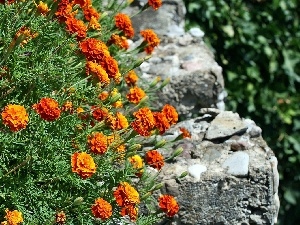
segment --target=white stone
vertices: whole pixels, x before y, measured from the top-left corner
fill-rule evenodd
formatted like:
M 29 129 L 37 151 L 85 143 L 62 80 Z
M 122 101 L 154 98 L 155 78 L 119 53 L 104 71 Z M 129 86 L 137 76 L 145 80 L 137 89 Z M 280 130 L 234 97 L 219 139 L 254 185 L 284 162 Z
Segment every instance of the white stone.
M 247 153 L 243 152 L 235 152 L 228 158 L 225 161 L 222 165 L 223 169 L 227 169 L 227 173 L 228 173 L 235 176 L 246 176 L 248 175 L 249 167 L 249 156 Z
M 200 37 L 201 39 L 204 35 L 204 33 L 200 28 L 194 27 L 196 28 L 191 28 L 189 31 L 190 34 L 195 37 Z
M 207 167 L 203 165 L 199 164 L 195 164 L 193 165 L 188 167 L 188 169 L 189 175 L 193 177 L 198 181 L 200 180 L 201 173 L 205 172 L 207 169 Z

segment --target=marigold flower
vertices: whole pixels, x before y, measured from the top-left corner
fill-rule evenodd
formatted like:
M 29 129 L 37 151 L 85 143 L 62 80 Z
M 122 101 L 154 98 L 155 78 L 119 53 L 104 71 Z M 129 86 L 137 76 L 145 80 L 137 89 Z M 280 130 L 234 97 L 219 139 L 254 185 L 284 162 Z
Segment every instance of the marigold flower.
M 108 111 L 109 110 L 103 107 L 101 108 L 94 106 L 91 107 L 92 113 L 93 118 L 100 122 L 102 121 L 109 115 Z
M 67 112 L 68 111 L 72 112 L 72 109 L 73 105 L 71 101 L 67 101 L 63 104 L 62 108 L 62 112 L 63 111 Z
M 103 154 L 107 151 L 108 145 L 107 140 L 107 136 L 100 132 L 96 132 L 89 136 L 88 137 L 88 144 L 91 151 L 96 154 Z
M 104 85 L 108 85 L 110 82 L 110 80 L 107 73 L 103 67 L 99 64 L 91 61 L 88 61 L 86 65 L 86 72 L 88 76 L 90 74 L 99 79 L 98 80 Z
M 146 48 L 145 49 L 145 50 L 147 54 L 151 54 L 153 51 L 155 49 L 153 48 L 158 46 L 160 42 L 160 40 L 154 31 L 150 29 L 148 29 L 140 31 L 140 33 L 144 39 L 148 44 Z
M 126 49 L 125 50 L 129 48 L 129 44 L 126 37 L 117 35 L 118 34 L 113 34 L 110 38 L 108 42 L 110 44 L 108 45 L 114 44 L 120 48 L 122 49 Z
M 7 221 L 9 225 L 17 225 L 23 222 L 23 220 L 22 213 L 17 210 L 9 211 L 11 210 L 6 209 L 5 212 L 6 213 L 5 218 Z
M 164 113 L 160 112 L 154 112 L 153 115 L 155 119 L 156 125 L 155 125 L 158 129 L 160 132 L 160 134 L 166 133 L 164 132 L 170 128 L 170 124 Z
M 102 100 L 100 101 L 105 101 L 108 97 L 109 96 L 109 92 L 108 91 L 104 91 L 102 92 L 98 95 L 98 99 Z
M 145 160 L 148 165 L 156 169 L 160 170 L 164 165 L 164 157 L 156 150 L 151 150 L 147 152 L 146 152 L 145 156 Z
M 177 202 L 173 196 L 169 195 L 163 195 L 159 197 L 159 205 L 160 209 L 161 209 L 165 212 L 168 217 L 173 217 L 179 210 L 179 206 Z
M 160 6 L 161 8 L 162 2 L 161 0 L 160 0 L 148 0 L 148 2 L 149 6 L 150 6 L 155 10 L 157 10 Z
M 139 171 L 135 174 L 140 177 L 143 173 L 144 169 L 143 171 L 144 164 L 143 160 L 139 155 L 135 155 L 133 156 L 128 158 L 129 162 L 131 163 L 132 167 L 138 170 Z
M 108 48 L 105 43 L 97 39 L 93 38 L 88 38 L 80 42 L 79 46 L 82 52 L 89 61 L 95 60 L 99 61 L 100 59 L 100 62 L 105 55 L 110 55 Z
M 128 72 L 125 76 L 125 81 L 128 86 L 132 86 L 136 85 L 136 84 L 138 80 L 139 79 L 134 70 L 132 70 Z
M 61 211 L 56 213 L 56 217 L 55 220 L 57 224 L 65 224 L 66 220 L 66 216 L 64 212 L 65 211 Z
M 123 108 L 123 104 L 121 100 L 119 100 L 115 102 L 112 104 L 113 107 L 118 108 Z
M 129 92 L 126 96 L 126 97 L 128 100 L 129 101 L 136 104 L 140 102 L 146 95 L 144 91 L 140 88 L 136 86 L 132 88 L 130 88 Z
M 125 182 L 121 182 L 113 193 L 117 203 L 119 206 L 124 207 L 130 205 L 134 205 L 140 203 L 139 193 L 136 191 L 134 187 L 132 187 L 129 183 Z
M 104 55 L 101 62 L 100 63 L 101 65 L 105 70 L 110 78 L 113 78 L 115 81 L 121 77 L 119 70 L 118 63 L 114 58 L 109 55 Z
M 61 111 L 58 106 L 59 106 L 57 101 L 53 100 L 55 99 L 44 97 L 46 98 L 42 98 L 38 104 L 34 104 L 33 107 L 34 110 L 39 114 L 41 118 L 47 121 L 52 121 L 58 119 L 60 116 Z
M 81 8 L 85 8 L 91 5 L 91 3 L 92 5 L 91 0 L 74 0 L 74 4 L 79 4 Z
M 96 199 L 94 204 L 93 204 L 91 208 L 93 215 L 97 218 L 101 218 L 99 219 L 105 220 L 111 217 L 112 215 L 112 208 L 111 204 L 102 198 L 97 198 L 99 199 Z
M 91 177 L 96 171 L 96 166 L 92 157 L 87 153 L 83 152 L 79 153 L 80 152 L 75 152 L 72 156 L 71 158 L 72 172 L 74 172 L 78 174 L 81 178 L 85 179 Z
M 65 22 L 67 18 L 72 17 L 73 17 L 77 14 L 77 10 L 75 11 L 73 11 L 73 8 L 74 2 L 73 2 L 69 0 L 62 0 L 58 3 L 58 7 L 57 10 L 55 14 L 58 19 L 59 22 Z
M 138 212 L 138 208 L 134 205 L 127 205 L 129 206 L 122 207 L 120 214 L 123 216 L 124 216 L 128 215 L 131 221 L 135 221 L 137 220 Z
M 26 128 L 27 125 L 29 120 L 28 115 L 25 108 L 23 106 L 19 105 L 11 105 L 11 104 L 6 106 L 1 114 L 2 118 L 3 124 L 9 127 L 11 131 L 13 131 L 15 132 L 20 130 Z
M 167 104 L 163 107 L 162 111 L 163 115 L 164 113 L 166 117 L 171 125 L 174 124 L 176 124 L 178 120 L 178 114 L 175 108 L 172 106 L 168 104 Z
M 82 20 L 79 20 L 73 17 L 68 17 L 65 22 L 67 26 L 67 28 L 66 28 L 70 33 L 71 34 L 77 33 L 77 39 L 80 40 L 85 38 L 87 34 L 87 28 Z
M 112 115 L 107 116 L 106 121 L 109 126 L 114 130 L 119 130 L 127 128 L 129 125 L 127 119 L 121 112 L 117 112 L 115 117 Z
M 38 5 L 37 6 L 37 10 L 40 14 L 45 15 L 51 10 L 49 9 L 47 4 L 41 1 L 40 1 Z
M 184 138 L 191 138 L 191 134 L 190 133 L 186 128 L 182 127 L 179 128 L 182 133 Z
M 89 22 L 88 28 L 92 28 L 93 29 L 99 31 L 101 30 L 101 26 L 97 19 L 94 17 L 92 17 Z
M 19 38 L 22 34 L 23 38 L 20 44 L 22 45 L 20 46 L 22 46 L 26 44 L 32 39 L 38 36 L 38 33 L 34 33 L 28 28 L 24 26 L 20 28 L 15 35 L 14 38 L 13 42 L 10 44 L 15 44 L 15 41 Z
M 99 20 L 100 16 L 100 15 L 96 9 L 91 5 L 89 6 L 84 8 L 83 10 L 84 16 L 87 21 L 90 21 L 93 16 L 96 20 Z
M 134 36 L 134 29 L 133 29 L 130 17 L 127 15 L 122 13 L 118 13 L 115 17 L 115 24 L 117 28 L 123 32 L 126 37 L 131 38 Z
M 149 136 L 150 134 L 150 130 L 151 132 L 155 125 L 155 119 L 150 109 L 146 107 L 142 108 L 141 107 L 138 111 L 133 113 L 133 115 L 135 118 L 135 119 L 131 124 L 131 125 L 136 132 L 143 136 Z

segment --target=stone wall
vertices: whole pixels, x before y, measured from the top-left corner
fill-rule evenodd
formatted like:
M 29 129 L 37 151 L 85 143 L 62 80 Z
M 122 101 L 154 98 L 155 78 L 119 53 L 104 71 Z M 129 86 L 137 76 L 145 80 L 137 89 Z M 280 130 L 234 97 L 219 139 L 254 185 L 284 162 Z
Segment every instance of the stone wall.
M 156 76 L 171 77 L 171 82 L 157 95 L 159 99 L 156 103 L 159 108 L 166 102 L 175 106 L 181 117 L 186 119 L 168 131 L 162 138 L 171 140 L 179 134 L 179 127 L 184 127 L 191 132 L 192 137 L 175 143 L 172 148 L 182 147 L 184 151 L 179 157 L 165 165 L 160 174 L 160 178 L 164 184 L 160 192 L 175 195 L 181 207 L 178 215 L 173 220 L 163 221 L 159 224 L 193 225 L 197 224 L 206 225 L 233 225 L 272 224 L 276 223 L 279 206 L 278 189 L 279 181 L 276 158 L 261 136 L 261 130 L 251 119 L 243 119 L 235 112 L 225 111 L 224 99 L 226 95 L 222 73 L 222 69 L 215 61 L 213 55 L 202 39 L 204 34 L 198 27 L 184 32 L 184 20 L 185 10 L 183 2 L 179 0 L 165 0 L 162 7 L 157 11 L 149 9 L 132 19 L 137 34 L 132 45 L 138 45 L 141 41 L 138 36 L 139 30 L 151 28 L 155 30 L 161 39 L 161 45 L 155 50 L 151 59 L 141 65 L 140 72 L 143 78 L 151 80 Z M 134 3 L 127 13 L 131 14 L 143 6 L 147 1 L 141 0 Z M 159 149 L 167 158 L 170 151 L 163 149 Z M 187 170 L 188 175 L 180 180 L 179 176 Z

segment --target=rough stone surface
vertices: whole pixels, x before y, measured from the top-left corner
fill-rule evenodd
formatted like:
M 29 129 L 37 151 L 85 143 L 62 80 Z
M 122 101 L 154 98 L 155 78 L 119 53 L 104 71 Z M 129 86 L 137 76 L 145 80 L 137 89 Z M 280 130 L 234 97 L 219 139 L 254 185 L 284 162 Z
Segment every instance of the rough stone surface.
M 277 215 L 279 207 L 278 190 L 278 181 L 277 160 L 273 153 L 260 135 L 253 137 L 246 131 L 250 128 L 259 129 L 252 120 L 240 118 L 238 114 L 226 111 L 216 114 L 216 110 L 206 109 L 206 112 L 214 112 L 200 117 L 181 122 L 167 132 L 163 138 L 170 139 L 175 138 L 180 132 L 178 127 L 184 127 L 190 130 L 192 135 L 191 139 L 184 139 L 174 144 L 173 149 L 183 148 L 183 154 L 178 157 L 164 166 L 160 174 L 162 181 L 167 183 L 169 188 L 163 188 L 161 193 L 171 193 L 176 196 L 181 208 L 178 215 L 174 220 L 172 224 L 181 225 L 192 225 L 199 224 L 203 225 L 216 224 L 232 225 L 253 224 L 274 224 L 277 219 Z M 239 132 L 232 132 L 232 126 L 224 126 L 224 121 L 217 119 L 222 117 L 227 114 L 231 124 L 244 124 L 239 128 Z M 232 149 L 232 143 L 243 143 L 241 148 Z M 172 151 L 161 149 L 160 150 L 167 157 L 171 155 Z M 188 170 L 188 174 L 185 178 L 178 179 L 179 175 Z M 211 127 L 220 127 L 225 135 L 219 135 L 218 129 L 211 129 Z M 215 132 L 214 139 L 208 139 L 208 132 Z M 175 184 L 171 189 L 170 184 Z M 192 129 L 201 127 L 204 129 Z M 165 190 L 173 190 L 170 192 Z

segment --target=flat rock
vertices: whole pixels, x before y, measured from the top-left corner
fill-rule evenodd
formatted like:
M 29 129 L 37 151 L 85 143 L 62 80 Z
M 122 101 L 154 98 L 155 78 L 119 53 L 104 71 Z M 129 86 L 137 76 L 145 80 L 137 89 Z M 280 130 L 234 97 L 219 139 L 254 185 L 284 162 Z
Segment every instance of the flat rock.
M 249 156 L 247 153 L 243 152 L 235 152 L 227 159 L 225 161 L 222 165 L 223 168 L 227 169 L 227 173 L 228 173 L 235 176 L 247 176 L 249 171 Z

